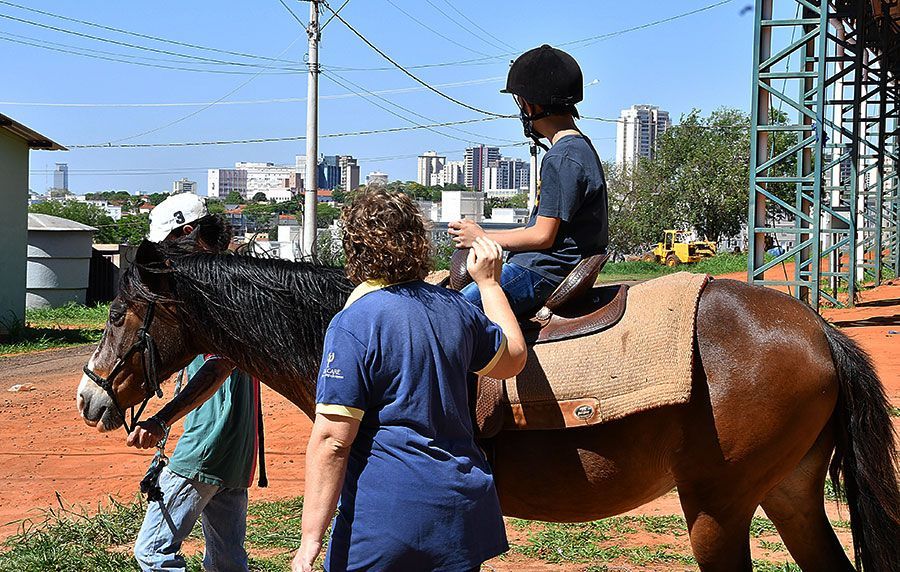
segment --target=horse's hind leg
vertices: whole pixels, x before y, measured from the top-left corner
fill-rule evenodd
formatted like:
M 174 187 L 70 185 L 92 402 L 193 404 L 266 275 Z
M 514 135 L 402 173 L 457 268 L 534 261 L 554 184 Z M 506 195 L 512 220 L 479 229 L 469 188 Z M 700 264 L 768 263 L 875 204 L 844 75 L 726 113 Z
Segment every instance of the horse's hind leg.
M 791 555 L 804 572 L 853 571 L 853 567 L 835 533 L 825 513 L 824 484 L 827 467 L 832 451 L 832 441 L 830 430 L 826 429 L 797 467 L 767 495 L 761 504 L 767 515 L 774 523 L 784 543 Z
M 708 487 L 704 485 L 690 486 L 679 482 L 678 488 L 680 500 L 687 522 L 693 554 L 702 572 L 751 572 L 752 566 L 749 539 L 750 524 L 756 505 L 752 503 L 742 503 L 732 497 L 729 502 L 723 501 L 726 495 L 709 493 L 716 486 Z

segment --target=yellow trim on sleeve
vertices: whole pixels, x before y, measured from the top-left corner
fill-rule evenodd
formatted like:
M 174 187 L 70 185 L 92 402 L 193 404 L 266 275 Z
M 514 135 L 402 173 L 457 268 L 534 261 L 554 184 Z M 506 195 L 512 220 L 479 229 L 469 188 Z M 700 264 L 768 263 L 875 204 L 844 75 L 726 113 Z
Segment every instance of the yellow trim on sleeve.
M 507 339 L 505 335 L 501 334 L 502 337 L 500 345 L 495 355 L 485 367 L 478 371 L 474 372 L 478 375 L 487 375 L 492 371 L 507 350 Z
M 317 403 L 315 410 L 316 414 L 322 414 L 333 415 L 352 418 L 358 421 L 361 421 L 364 415 L 364 411 L 357 408 L 342 405 Z

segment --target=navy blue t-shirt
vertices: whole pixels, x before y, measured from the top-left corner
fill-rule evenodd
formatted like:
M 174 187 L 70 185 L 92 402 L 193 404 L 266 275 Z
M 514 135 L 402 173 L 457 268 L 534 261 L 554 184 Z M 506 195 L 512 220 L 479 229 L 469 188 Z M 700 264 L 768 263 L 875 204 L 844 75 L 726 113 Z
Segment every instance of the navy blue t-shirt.
M 469 409 L 469 392 L 474 386 L 474 372 L 490 369 L 507 342 L 498 326 L 456 292 L 417 281 L 380 288 L 362 284 L 347 307 L 335 316 L 327 331 L 316 393 L 317 413 L 336 413 L 362 417 L 359 432 L 351 447 L 348 468 L 325 562 L 327 570 L 468 570 L 509 549 L 490 465 L 476 444 Z
M 535 226 L 538 216 L 557 218 L 561 220 L 554 244 L 548 249 L 540 251 L 517 252 L 510 255 L 508 262 L 527 268 L 558 284 L 566 277 L 583 258 L 605 251 L 608 241 L 608 205 L 605 175 L 596 155 L 584 137 L 576 135 L 567 135 L 555 143 L 545 155 L 541 165 L 541 179 L 536 203 L 526 227 Z

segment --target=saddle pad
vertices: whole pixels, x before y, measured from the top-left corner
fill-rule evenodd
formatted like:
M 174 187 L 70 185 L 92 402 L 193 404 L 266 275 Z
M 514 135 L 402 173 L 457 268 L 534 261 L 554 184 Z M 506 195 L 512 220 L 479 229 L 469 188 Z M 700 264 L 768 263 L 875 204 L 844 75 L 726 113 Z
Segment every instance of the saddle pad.
M 504 429 L 555 429 L 595 424 L 621 418 L 627 415 L 666 405 L 684 403 L 689 399 L 691 390 L 696 312 L 700 294 L 709 280 L 708 276 L 681 272 L 635 285 L 629 290 L 625 314 L 617 325 L 600 333 L 569 340 L 536 345 L 531 348 L 525 368 L 519 376 L 505 381 Z

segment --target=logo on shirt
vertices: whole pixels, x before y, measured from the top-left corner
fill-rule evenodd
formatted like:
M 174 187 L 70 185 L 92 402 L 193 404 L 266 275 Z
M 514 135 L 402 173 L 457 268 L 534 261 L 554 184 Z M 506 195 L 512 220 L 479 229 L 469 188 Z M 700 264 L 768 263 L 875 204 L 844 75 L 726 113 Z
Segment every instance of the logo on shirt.
M 332 368 L 331 365 L 335 358 L 334 352 L 330 352 L 327 357 L 326 361 L 326 365 L 323 371 L 322 376 L 324 378 L 343 379 L 344 377 L 341 369 L 337 368 Z

